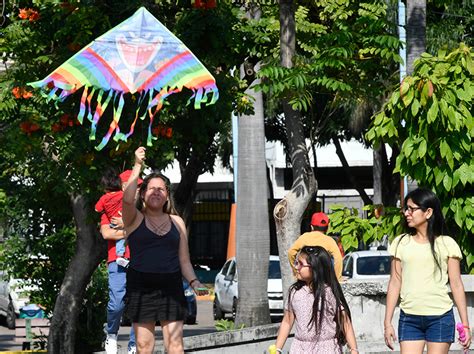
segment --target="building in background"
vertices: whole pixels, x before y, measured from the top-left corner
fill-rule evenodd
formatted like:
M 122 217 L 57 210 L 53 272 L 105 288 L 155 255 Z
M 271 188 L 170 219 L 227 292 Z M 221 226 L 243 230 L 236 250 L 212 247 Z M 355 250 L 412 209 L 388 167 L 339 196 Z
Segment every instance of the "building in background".
M 214 174 L 206 173 L 199 176 L 195 196 L 192 221 L 189 238 L 191 257 L 194 264 L 208 265 L 211 269 L 219 269 L 225 262 L 226 256 L 230 217 L 230 209 L 234 199 L 234 177 L 231 170 L 223 168 L 219 162 L 215 165 Z M 349 180 L 336 153 L 334 144 L 322 147 L 316 148 L 317 167 L 315 171 L 318 184 L 318 191 L 315 199 L 309 206 L 303 220 L 302 231 L 307 228 L 311 214 L 317 210 L 329 211 L 331 205 L 338 204 L 358 208 L 362 216 L 362 208 L 364 204 L 357 191 L 353 189 Z M 287 162 L 283 147 L 279 142 L 266 142 L 266 157 L 269 179 L 269 216 L 271 244 L 271 254 L 278 254 L 277 244 L 274 223 L 272 218 L 274 205 L 288 193 L 292 184 L 292 168 Z M 366 148 L 360 143 L 356 141 L 341 142 L 341 146 L 350 167 L 351 172 L 370 197 L 373 195 L 373 179 L 372 175 L 373 157 L 372 150 Z M 172 184 L 178 184 L 181 178 L 178 163 L 175 163 L 162 172 L 170 178 Z M 309 158 L 313 167 L 315 159 L 311 150 Z

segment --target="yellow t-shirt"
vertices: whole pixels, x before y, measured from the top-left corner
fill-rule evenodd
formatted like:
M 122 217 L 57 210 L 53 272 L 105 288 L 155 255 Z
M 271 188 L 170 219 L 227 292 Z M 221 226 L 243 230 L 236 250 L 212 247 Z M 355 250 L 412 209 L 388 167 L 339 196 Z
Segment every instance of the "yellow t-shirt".
M 293 243 L 288 252 L 288 256 L 290 264 L 293 270 L 294 274 L 296 274 L 296 271 L 294 267 L 294 263 L 297 253 L 305 246 L 320 246 L 327 250 L 332 256 L 334 260 L 334 268 L 336 276 L 340 282 L 342 271 L 342 256 L 338 246 L 335 240 L 321 232 L 317 231 L 313 231 L 311 232 L 307 232 L 302 235 Z
M 396 258 L 400 259 L 402 272 L 401 279 L 400 307 L 406 314 L 421 315 L 440 315 L 452 309 L 453 303 L 449 295 L 448 279 L 448 258 L 457 258 L 462 259 L 462 254 L 460 249 L 455 240 L 448 236 L 438 236 L 435 241 L 435 249 L 441 268 L 441 272 L 434 260 L 431 250 L 430 243 L 419 243 L 414 240 L 413 236 L 407 234 L 396 237 L 389 247 L 390 254 Z

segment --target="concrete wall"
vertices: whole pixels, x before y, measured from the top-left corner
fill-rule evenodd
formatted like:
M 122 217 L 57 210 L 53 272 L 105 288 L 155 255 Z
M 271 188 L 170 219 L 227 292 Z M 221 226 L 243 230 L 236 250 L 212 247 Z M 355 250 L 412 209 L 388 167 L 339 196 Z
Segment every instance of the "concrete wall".
M 395 353 L 400 350 L 397 342 L 395 352 L 388 351 L 384 343 L 383 328 L 387 282 L 363 282 L 359 283 L 343 283 L 343 289 L 351 310 L 354 328 L 357 338 L 360 353 Z M 265 353 L 269 345 L 274 343 L 277 335 L 279 324 L 273 324 L 264 326 L 249 328 L 237 331 L 213 333 L 184 338 L 185 352 L 194 352 L 214 354 L 221 353 L 231 354 L 244 353 Z M 468 315 L 471 326 L 474 325 L 474 276 L 463 276 L 463 280 L 467 297 Z M 454 343 L 451 347 L 451 353 L 459 353 L 461 348 L 458 343 Z M 395 312 L 392 324 L 397 328 L 398 326 L 399 308 Z M 283 352 L 287 353 L 290 347 L 292 338 L 288 339 Z M 460 320 L 456 309 L 455 309 L 456 322 Z M 162 343 L 157 343 L 157 348 L 162 348 Z M 470 345 L 472 350 L 474 345 Z
M 354 329 L 361 348 L 369 352 L 377 353 L 387 349 L 384 342 L 383 331 L 383 324 L 385 311 L 387 282 L 366 282 L 364 283 L 346 283 L 342 285 L 347 300 L 351 311 Z M 462 276 L 466 294 L 469 321 L 471 326 L 474 324 L 474 276 L 467 275 Z M 393 317 L 392 324 L 396 330 L 398 329 L 399 309 L 397 306 Z M 451 347 L 452 350 L 459 350 L 461 347 L 455 342 Z M 459 315 L 456 308 L 454 310 L 456 322 L 460 322 Z M 399 350 L 398 342 L 395 349 Z

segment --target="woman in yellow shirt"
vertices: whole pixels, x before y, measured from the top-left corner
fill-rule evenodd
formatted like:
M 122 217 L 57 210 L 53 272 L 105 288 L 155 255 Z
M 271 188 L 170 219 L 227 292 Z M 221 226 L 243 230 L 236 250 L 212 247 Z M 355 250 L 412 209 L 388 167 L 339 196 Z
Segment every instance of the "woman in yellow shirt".
M 387 292 L 387 300 L 384 324 L 384 335 L 386 344 L 391 350 L 396 339 L 394 328 L 391 323 L 395 307 L 400 296 L 400 317 L 398 331 L 401 353 L 417 354 L 422 353 L 426 344 L 429 353 L 448 353 L 450 345 L 455 339 L 455 324 L 452 301 L 449 295 L 448 281 L 462 322 L 465 328 L 466 339 L 462 344 L 464 348 L 469 348 L 471 337 L 467 313 L 465 293 L 460 273 L 460 261 L 462 254 L 458 245 L 450 236 L 443 236 L 445 225 L 438 197 L 430 190 L 419 188 L 409 193 L 405 198 L 404 211 L 408 232 L 397 237 L 391 244 L 389 250 L 392 256 L 391 274 Z

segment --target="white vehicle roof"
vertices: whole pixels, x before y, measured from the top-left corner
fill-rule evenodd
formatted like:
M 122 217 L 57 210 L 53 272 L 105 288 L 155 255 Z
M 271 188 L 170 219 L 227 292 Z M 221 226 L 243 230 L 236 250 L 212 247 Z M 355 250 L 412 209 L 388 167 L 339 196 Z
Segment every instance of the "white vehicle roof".
M 390 253 L 386 250 L 368 250 L 364 251 L 359 251 L 348 253 L 348 255 L 352 255 L 352 256 L 357 258 L 364 257 L 383 256 L 390 256 Z

